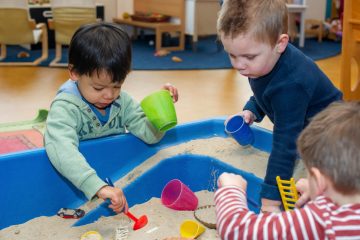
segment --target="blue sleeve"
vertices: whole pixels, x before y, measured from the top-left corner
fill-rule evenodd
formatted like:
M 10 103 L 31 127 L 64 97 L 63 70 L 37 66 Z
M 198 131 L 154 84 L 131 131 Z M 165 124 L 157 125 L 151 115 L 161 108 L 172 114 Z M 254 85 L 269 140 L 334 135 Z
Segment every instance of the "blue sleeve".
M 262 198 L 277 200 L 281 200 L 278 190 L 276 180 L 276 176 L 279 176 L 283 179 L 289 179 L 292 177 L 297 156 L 296 141 L 299 134 L 305 126 L 305 121 L 308 104 L 310 99 L 307 93 L 299 84 L 294 83 L 290 85 L 287 85 L 276 91 L 276 92 L 271 98 L 271 105 L 274 111 L 274 119 L 273 142 L 272 150 L 270 154 L 265 177 L 261 192 L 260 194 Z
M 250 98 L 245 105 L 243 109 L 244 110 L 248 110 L 255 114 L 256 118 L 255 122 L 261 122 L 265 115 L 265 114 L 257 103 L 257 102 L 254 96 L 251 96 Z

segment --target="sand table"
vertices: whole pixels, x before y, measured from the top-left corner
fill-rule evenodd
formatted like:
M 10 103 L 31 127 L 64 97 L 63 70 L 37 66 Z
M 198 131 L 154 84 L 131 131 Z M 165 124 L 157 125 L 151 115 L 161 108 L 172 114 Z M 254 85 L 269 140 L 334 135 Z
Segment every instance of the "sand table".
M 115 230 L 120 226 L 130 225 L 129 231 L 127 239 L 142 240 L 160 240 L 172 237 L 180 237 L 179 227 L 185 219 L 191 219 L 195 220 L 193 211 L 176 211 L 163 206 L 159 198 L 152 198 L 147 202 L 142 204 L 136 205 L 131 208 L 131 213 L 138 217 L 145 214 L 148 218 L 149 222 L 144 228 L 133 232 L 132 228 L 133 222 L 131 222 L 122 214 L 116 216 L 104 217 L 93 223 L 79 227 L 70 227 L 77 220 L 69 219 L 64 219 L 57 216 L 35 218 L 23 224 L 11 226 L 0 231 L 0 239 L 5 240 L 65 240 L 80 239 L 81 235 L 88 231 L 97 231 L 102 235 L 104 240 L 115 240 Z M 251 147 L 242 147 L 231 138 L 226 138 L 215 137 L 208 139 L 200 139 L 191 141 L 161 150 L 156 154 L 141 164 L 115 183 L 117 187 L 124 187 L 162 160 L 180 154 L 191 154 L 206 155 L 220 160 L 240 169 L 253 173 L 260 178 L 264 178 L 267 162 L 268 154 Z M 195 193 L 199 200 L 199 206 L 208 205 L 213 204 L 213 192 L 205 191 L 200 191 Z M 206 228 L 206 231 L 197 239 L 219 239 L 215 230 Z M 294 178 L 298 178 L 304 176 L 303 166 L 299 164 Z M 81 207 L 87 212 L 97 205 L 93 203 L 88 203 Z M 207 212 L 208 216 L 203 215 L 207 213 L 201 212 L 203 216 L 211 219 L 215 215 L 211 212 Z M 212 183 L 215 188 L 215 175 Z

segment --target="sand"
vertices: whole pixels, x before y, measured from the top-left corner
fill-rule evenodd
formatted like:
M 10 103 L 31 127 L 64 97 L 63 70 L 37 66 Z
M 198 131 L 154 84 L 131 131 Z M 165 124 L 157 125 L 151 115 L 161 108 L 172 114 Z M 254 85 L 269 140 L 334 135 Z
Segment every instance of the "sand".
M 139 230 L 135 231 L 132 230 L 133 223 L 126 217 L 122 214 L 109 217 L 103 217 L 94 223 L 78 227 L 70 227 L 77 220 L 69 219 L 64 219 L 57 216 L 35 218 L 23 224 L 11 226 L 0 231 L 0 240 L 65 240 L 80 239 L 81 235 L 89 231 L 96 231 L 100 233 L 104 240 L 115 240 L 116 230 L 121 226 L 125 228 L 127 227 L 129 231 L 125 239 L 144 240 L 180 239 L 180 233 L 179 229 L 182 222 L 187 219 L 195 219 L 193 211 L 176 211 L 163 206 L 159 198 L 152 198 L 148 202 L 134 206 L 130 209 L 131 213 L 138 217 L 145 214 L 149 221 L 147 225 Z M 116 186 L 121 188 L 129 184 L 139 176 L 164 159 L 181 154 L 194 154 L 205 155 L 216 158 L 237 168 L 253 173 L 260 178 L 264 177 L 266 169 L 268 154 L 252 147 L 242 147 L 231 138 L 222 138 L 214 136 L 214 138 L 193 140 L 188 142 L 164 149 L 145 161 L 115 183 Z M 200 191 L 195 193 L 199 200 L 199 206 L 209 205 L 213 205 L 213 192 L 205 191 Z M 219 239 L 215 230 L 206 228 L 205 232 L 196 239 L 203 240 Z M 209 207 L 208 211 L 201 212 L 198 216 L 206 218 L 210 222 L 215 222 L 213 209 Z M 294 176 L 297 179 L 305 174 L 303 166 L 299 163 Z M 97 205 L 93 203 L 88 203 L 81 207 L 87 212 Z M 215 186 L 215 179 L 213 183 Z

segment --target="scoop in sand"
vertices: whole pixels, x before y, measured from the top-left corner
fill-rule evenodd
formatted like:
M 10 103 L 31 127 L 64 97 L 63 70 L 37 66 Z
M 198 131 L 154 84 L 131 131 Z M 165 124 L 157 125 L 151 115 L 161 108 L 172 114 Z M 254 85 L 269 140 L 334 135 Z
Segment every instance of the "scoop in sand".
M 143 215 L 139 218 L 137 218 L 132 214 L 128 211 L 129 212 L 123 213 L 126 215 L 135 222 L 133 228 L 133 230 L 137 230 L 143 227 L 148 223 L 148 219 L 146 215 Z M 109 185 L 110 186 L 114 187 L 114 185 L 111 180 L 110 178 L 106 178 L 105 180 Z

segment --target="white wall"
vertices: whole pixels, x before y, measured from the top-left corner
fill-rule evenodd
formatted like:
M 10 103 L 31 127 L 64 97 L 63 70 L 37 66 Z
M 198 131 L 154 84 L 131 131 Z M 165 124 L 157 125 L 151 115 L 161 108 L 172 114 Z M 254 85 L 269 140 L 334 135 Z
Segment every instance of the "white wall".
M 118 16 L 121 16 L 124 12 L 133 13 L 133 1 L 131 0 L 117 0 L 118 4 L 117 2 L 117 10 Z
M 305 13 L 305 19 L 314 19 L 325 20 L 326 8 L 326 0 L 306 0 L 306 5 L 308 6 Z
M 106 23 L 107 22 L 112 22 L 112 18 L 117 16 L 118 13 L 117 8 L 118 2 L 126 1 L 124 0 L 119 0 L 121 1 L 115 0 L 96 0 L 96 3 L 103 4 L 104 6 L 105 11 L 104 15 Z

